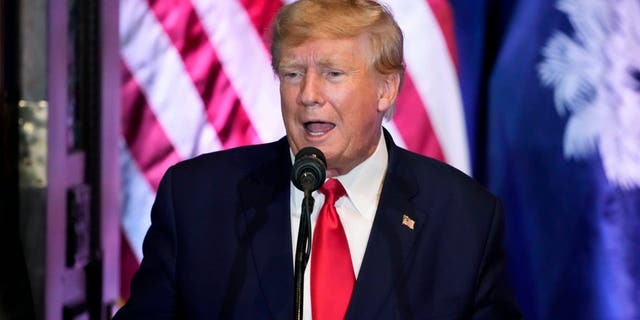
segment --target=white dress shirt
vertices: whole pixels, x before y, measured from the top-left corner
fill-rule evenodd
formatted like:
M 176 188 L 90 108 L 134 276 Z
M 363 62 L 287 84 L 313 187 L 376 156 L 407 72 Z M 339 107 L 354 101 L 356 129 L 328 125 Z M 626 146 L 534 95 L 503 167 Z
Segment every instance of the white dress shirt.
M 355 275 L 357 279 L 378 205 L 384 177 L 388 163 L 388 154 L 384 137 L 381 135 L 377 148 L 372 155 L 345 175 L 334 177 L 341 182 L 346 191 L 347 195 L 337 200 L 335 204 L 337 212 L 346 234 Z M 303 192 L 299 190 L 292 183 L 290 184 L 291 194 L 290 198 L 292 242 L 294 262 L 301 211 L 301 206 L 304 196 Z M 311 258 L 304 273 L 304 296 L 303 319 L 311 319 L 310 274 Z M 312 236 L 320 209 L 324 202 L 324 195 L 316 190 L 312 195 L 315 201 L 311 217 Z

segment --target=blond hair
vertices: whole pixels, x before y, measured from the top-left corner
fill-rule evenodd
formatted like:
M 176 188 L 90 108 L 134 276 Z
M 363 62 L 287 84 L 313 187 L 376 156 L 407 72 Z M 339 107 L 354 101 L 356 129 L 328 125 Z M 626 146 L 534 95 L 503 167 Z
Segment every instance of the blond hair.
M 297 46 L 308 40 L 329 37 L 340 39 L 350 38 L 366 34 L 370 40 L 372 54 L 370 63 L 379 74 L 386 75 L 397 73 L 402 81 L 404 74 L 403 49 L 403 36 L 401 31 L 388 8 L 374 1 L 368 0 L 300 0 L 281 8 L 272 26 L 271 39 L 272 66 L 275 72 L 278 72 L 282 48 L 286 46 Z

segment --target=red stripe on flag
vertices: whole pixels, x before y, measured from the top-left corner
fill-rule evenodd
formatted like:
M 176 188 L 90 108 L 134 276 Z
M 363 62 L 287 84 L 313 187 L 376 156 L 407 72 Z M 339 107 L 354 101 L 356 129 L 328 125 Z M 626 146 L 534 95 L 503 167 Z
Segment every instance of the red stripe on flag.
M 437 159 L 441 161 L 445 161 L 444 155 L 428 115 L 425 107 L 409 74 L 405 72 L 405 77 L 402 88 L 397 100 L 397 108 L 393 118 L 397 128 L 406 144 L 407 148 L 412 151 Z
M 133 252 L 129 243 L 123 232 L 121 232 L 121 241 L 120 256 L 121 262 L 120 285 L 120 292 L 122 301 L 127 301 L 130 296 L 130 285 L 132 280 L 135 273 L 139 267 L 139 263 Z
M 447 45 L 450 57 L 458 70 L 458 63 L 455 33 L 455 24 L 450 3 L 446 0 L 427 0 L 428 3 L 439 25 Z
M 251 21 L 258 33 L 262 35 L 265 42 L 265 47 L 268 47 L 267 41 L 264 37 L 268 35 L 270 31 L 269 28 L 278 11 L 283 5 L 281 1 L 271 0 L 241 0 L 240 2 L 249 16 Z
M 190 1 L 162 1 L 150 0 L 149 4 L 162 26 L 181 56 L 187 71 L 191 78 L 204 103 L 209 121 L 216 130 L 219 138 L 224 148 L 228 148 L 243 145 L 259 143 L 260 140 L 233 87 L 227 76 L 224 72 L 215 49 L 212 45 L 197 14 Z
M 122 63 L 123 80 L 122 91 L 122 116 L 121 120 L 123 135 L 132 157 L 153 189 L 157 190 L 161 177 L 170 166 L 182 160 L 175 150 L 173 145 L 168 138 L 163 128 L 150 108 L 146 98 L 137 82 L 126 65 Z

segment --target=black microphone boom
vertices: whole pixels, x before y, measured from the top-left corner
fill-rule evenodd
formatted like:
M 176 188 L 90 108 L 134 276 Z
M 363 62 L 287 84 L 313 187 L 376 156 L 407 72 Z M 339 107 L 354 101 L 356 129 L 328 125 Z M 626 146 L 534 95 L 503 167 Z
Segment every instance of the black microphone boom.
M 292 170 L 291 179 L 295 186 L 302 191 L 312 192 L 320 188 L 324 182 L 326 175 L 326 160 L 323 153 L 318 149 L 314 147 L 305 147 L 298 152 L 295 158 Z
M 295 186 L 304 192 L 295 256 L 294 287 L 294 301 L 293 320 L 302 320 L 303 310 L 304 273 L 309 259 L 311 244 L 311 227 L 310 216 L 313 209 L 314 201 L 311 193 L 321 187 L 326 177 L 326 160 L 323 154 L 319 149 L 312 147 L 307 147 L 300 150 L 296 155 L 291 174 L 291 179 Z

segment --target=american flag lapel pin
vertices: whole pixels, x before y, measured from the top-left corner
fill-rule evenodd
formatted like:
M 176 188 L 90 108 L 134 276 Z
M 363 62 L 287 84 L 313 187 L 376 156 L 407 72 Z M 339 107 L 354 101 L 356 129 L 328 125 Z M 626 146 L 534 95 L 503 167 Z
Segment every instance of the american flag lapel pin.
M 403 214 L 402 219 L 402 225 L 403 225 L 412 230 L 413 230 L 415 225 L 415 221 L 405 214 Z

